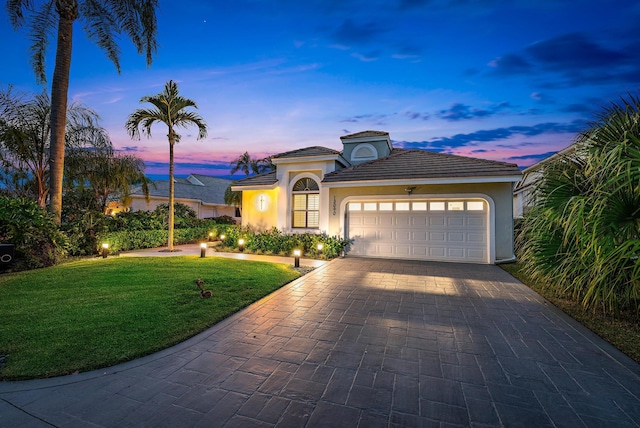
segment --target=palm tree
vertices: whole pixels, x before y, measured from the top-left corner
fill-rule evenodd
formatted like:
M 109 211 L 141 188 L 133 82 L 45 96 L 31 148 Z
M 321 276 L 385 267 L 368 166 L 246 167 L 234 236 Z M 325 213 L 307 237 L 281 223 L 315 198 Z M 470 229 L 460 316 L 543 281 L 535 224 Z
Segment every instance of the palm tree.
M 151 126 L 156 122 L 164 123 L 168 127 L 169 157 L 169 228 L 168 247 L 169 251 L 173 251 L 174 219 L 174 146 L 180 139 L 180 135 L 176 133 L 176 128 L 186 128 L 193 125 L 198 127 L 198 139 L 204 139 L 207 134 L 207 127 L 203 118 L 196 113 L 185 110 L 189 107 L 197 108 L 196 103 L 190 99 L 180 96 L 177 84 L 171 80 L 166 83 L 163 91 L 155 96 L 143 96 L 139 102 L 152 104 L 154 108 L 137 110 L 128 117 L 125 127 L 132 138 L 140 139 L 140 125 L 142 128 L 142 132 L 151 138 Z
M 253 170 L 255 172 L 256 168 L 255 163 L 248 152 L 241 155 L 236 159 L 229 164 L 233 167 L 230 171 L 231 175 L 240 170 L 247 176 L 249 176 Z
M 116 40 L 124 32 L 132 41 L 139 52 L 145 52 L 147 64 L 151 64 L 153 54 L 156 50 L 156 36 L 157 28 L 155 12 L 159 0 L 7 0 L 6 7 L 13 26 L 16 30 L 25 25 L 25 14 L 29 19 L 29 36 L 32 41 L 31 50 L 31 61 L 38 83 L 45 83 L 45 56 L 50 34 L 56 29 L 57 35 L 56 55 L 51 90 L 50 184 L 50 209 L 59 225 L 61 220 L 65 141 L 66 113 L 72 52 L 73 25 L 77 21 L 81 21 L 89 39 L 106 51 L 108 57 L 120 72 L 119 56 L 120 52 Z
M 262 159 L 260 159 L 254 162 L 254 170 L 257 174 L 261 174 L 265 173 L 270 172 L 276 169 L 276 167 L 272 160 L 272 156 L 269 156 Z
M 149 179 L 144 175 L 145 167 L 143 160 L 135 156 L 129 155 L 115 154 L 112 149 L 90 150 L 81 148 L 70 150 L 67 155 L 65 181 L 67 188 L 73 187 L 81 189 L 88 188 L 93 196 L 91 208 L 96 209 L 103 213 L 107 212 L 108 202 L 112 196 L 119 195 L 119 200 L 125 204 L 130 200 L 131 185 L 139 185 L 144 195 L 149 199 Z
M 256 160 L 252 158 L 248 152 L 246 152 L 230 163 L 233 168 L 229 171 L 232 176 L 236 171 L 241 171 L 248 177 L 251 173 L 260 174 L 270 172 L 276 168 L 272 161 L 271 156 Z
M 51 101 L 46 91 L 31 98 L 21 93 L 14 93 L 10 87 L 7 91 L 0 91 L 0 164 L 4 168 L 0 173 L 0 182 L 4 182 L 5 187 L 12 189 L 14 193 L 34 199 L 40 207 L 45 207 L 49 191 L 48 179 L 49 175 L 49 147 L 51 132 L 50 122 L 51 112 Z M 67 107 L 66 130 L 66 148 L 76 147 L 111 148 L 111 143 L 105 130 L 98 123 L 100 117 L 90 109 L 80 104 L 72 103 Z

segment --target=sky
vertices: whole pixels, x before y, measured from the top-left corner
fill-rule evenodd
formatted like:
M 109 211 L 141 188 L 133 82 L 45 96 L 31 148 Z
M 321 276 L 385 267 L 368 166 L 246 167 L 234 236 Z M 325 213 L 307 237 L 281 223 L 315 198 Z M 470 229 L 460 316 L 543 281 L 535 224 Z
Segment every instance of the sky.
M 169 79 L 177 82 L 182 95 L 195 101 L 208 127 L 207 139 L 197 140 L 197 128 L 185 129 L 175 149 L 176 175 L 195 173 L 229 177 L 230 162 L 246 151 L 255 159 L 313 145 L 342 150 L 340 136 L 367 130 L 388 131 L 394 147 L 425 150 L 509 162 L 524 168 L 566 147 L 609 105 L 630 94 L 637 95 L 640 84 L 640 2 L 633 0 L 295 0 L 180 1 L 158 0 L 158 49 L 149 68 L 126 37 L 120 37 L 121 74 L 101 50 L 86 38 L 80 22 L 75 23 L 69 99 L 97 111 L 117 151 L 143 158 L 149 177 L 168 177 L 168 147 L 166 126 L 154 125 L 151 138 L 132 140 L 123 128 L 129 114 L 148 105 L 139 103 L 142 96 L 158 94 Z M 47 85 L 38 85 L 29 58 L 29 38 L 27 27 L 14 31 L 4 10 L 0 14 L 0 56 L 5 59 L 0 67 L 0 87 L 32 94 L 49 89 L 54 64 L 55 36 L 51 37 L 47 60 Z

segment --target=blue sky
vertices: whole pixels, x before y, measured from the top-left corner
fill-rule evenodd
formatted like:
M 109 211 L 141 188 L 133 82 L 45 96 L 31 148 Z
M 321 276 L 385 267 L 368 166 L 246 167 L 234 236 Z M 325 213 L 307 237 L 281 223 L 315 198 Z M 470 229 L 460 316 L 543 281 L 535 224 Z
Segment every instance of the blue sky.
M 182 94 L 196 101 L 210 131 L 207 140 L 196 141 L 196 129 L 184 131 L 175 151 L 177 174 L 200 173 L 225 177 L 229 172 L 229 162 L 247 150 L 254 158 L 314 145 L 341 149 L 339 136 L 365 130 L 388 131 L 395 147 L 416 148 L 516 163 L 523 168 L 571 144 L 574 137 L 606 105 L 629 93 L 637 94 L 640 83 L 640 6 L 636 1 L 618 0 L 304 0 L 240 0 L 232 2 L 195 1 L 181 2 L 160 0 L 158 40 L 159 49 L 150 68 L 124 37 L 120 42 L 122 71 L 119 75 L 104 53 L 85 38 L 80 23 L 76 23 L 69 98 L 96 110 L 117 149 L 144 158 L 149 175 L 168 175 L 168 146 L 165 127 L 156 126 L 151 139 L 131 140 L 123 128 L 128 115 L 138 107 L 141 96 L 157 94 L 170 78 L 178 82 Z M 0 86 L 33 93 L 41 91 L 29 63 L 27 30 L 13 31 L 4 11 L 0 18 L 0 53 L 5 60 L 0 70 Z M 46 69 L 50 84 L 56 40 L 53 36 Z

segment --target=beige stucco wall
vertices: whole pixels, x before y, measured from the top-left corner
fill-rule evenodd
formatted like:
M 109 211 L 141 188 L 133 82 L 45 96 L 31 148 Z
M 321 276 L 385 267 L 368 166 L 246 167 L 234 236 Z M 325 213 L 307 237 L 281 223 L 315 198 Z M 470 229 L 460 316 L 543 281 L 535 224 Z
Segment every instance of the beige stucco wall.
M 409 198 L 418 199 L 433 197 L 453 197 L 460 195 L 467 198 L 473 196 L 477 197 L 488 196 L 493 202 L 494 209 L 493 216 L 494 221 L 493 226 L 495 233 L 495 260 L 508 259 L 513 256 L 513 222 L 512 218 L 513 204 L 512 183 L 480 183 L 478 184 L 462 184 L 418 185 Z M 408 196 L 405 190 L 408 184 L 396 186 L 375 186 L 367 187 L 335 188 L 329 189 L 329 204 L 322 207 L 321 217 L 326 216 L 328 226 L 326 232 L 330 235 L 345 236 L 344 225 L 345 205 L 350 197 L 364 197 L 371 196 L 373 200 L 377 196 L 398 195 L 400 199 L 406 200 Z
M 242 191 L 242 225 L 251 227 L 255 230 L 260 231 L 267 230 L 278 226 L 278 206 L 279 188 L 268 190 L 246 190 Z

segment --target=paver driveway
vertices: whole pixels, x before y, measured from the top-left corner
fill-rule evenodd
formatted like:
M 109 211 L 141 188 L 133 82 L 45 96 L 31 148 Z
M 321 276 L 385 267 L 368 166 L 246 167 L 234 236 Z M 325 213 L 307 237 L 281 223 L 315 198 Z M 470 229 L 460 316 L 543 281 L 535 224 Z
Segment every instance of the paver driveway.
M 0 384 L 0 426 L 151 426 L 263 427 L 508 426 L 637 426 L 640 419 L 640 366 L 552 307 L 497 266 L 491 266 L 348 258 L 327 264 L 183 344 L 157 354 L 105 370 L 56 379 Z

